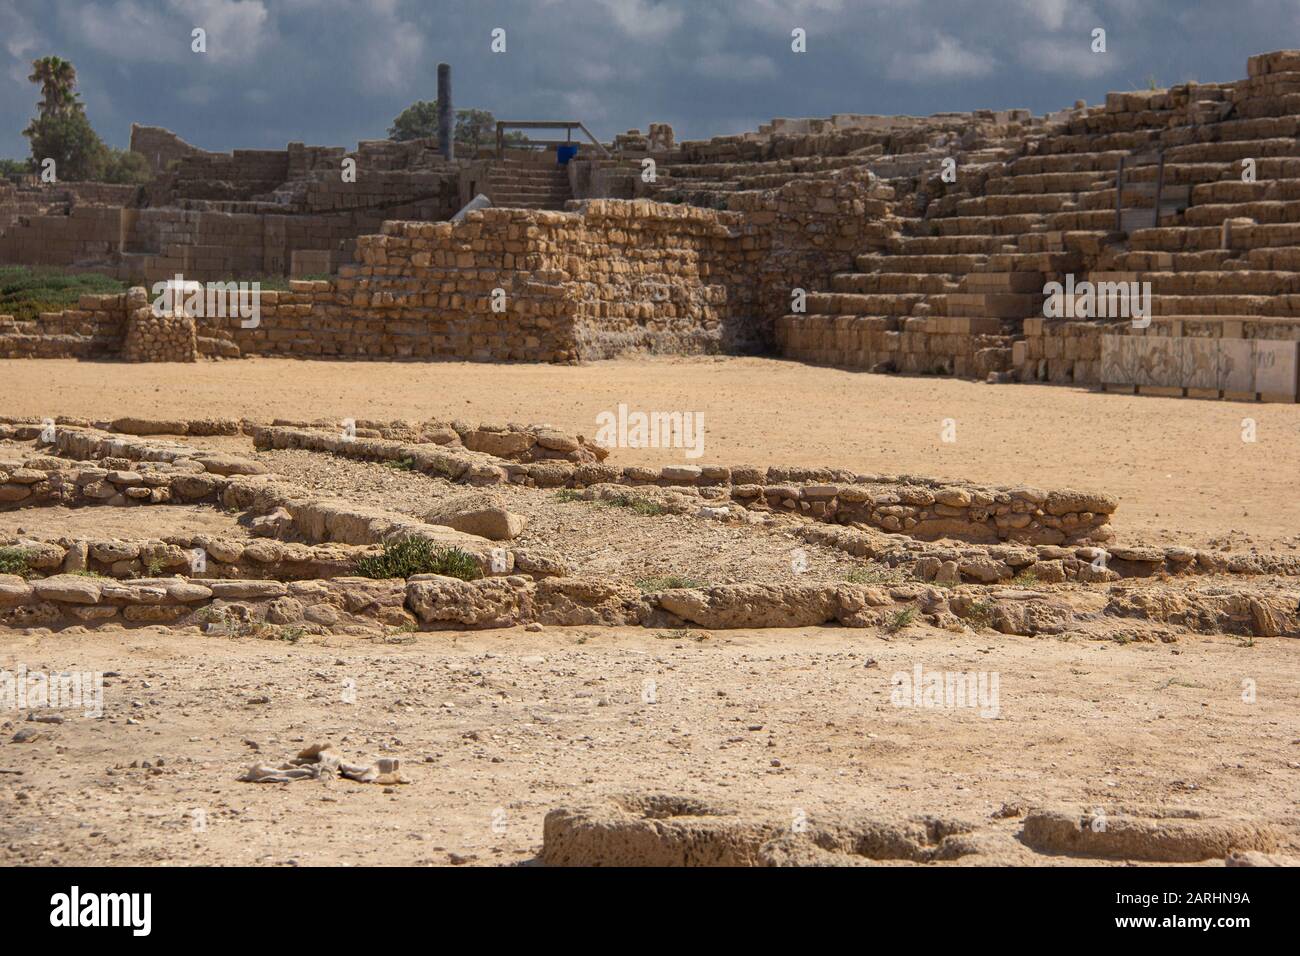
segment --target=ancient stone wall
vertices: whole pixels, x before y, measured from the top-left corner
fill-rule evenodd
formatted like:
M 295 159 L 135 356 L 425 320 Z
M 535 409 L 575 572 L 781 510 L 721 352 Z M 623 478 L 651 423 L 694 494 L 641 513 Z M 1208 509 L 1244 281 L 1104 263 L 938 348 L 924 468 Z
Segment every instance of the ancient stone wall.
M 19 321 L 10 316 L 0 315 L 0 358 L 93 358 L 116 354 L 120 351 L 125 331 L 128 312 L 128 293 L 117 294 L 81 296 L 77 308 L 59 312 L 41 313 L 35 320 Z M 143 300 L 143 289 L 137 291 L 139 299 Z
M 1291 320 L 1266 318 L 1204 316 L 1154 317 L 1147 328 L 1134 328 L 1131 321 L 1056 321 L 1038 318 L 1025 320 L 1025 338 L 1013 346 L 1013 365 L 1022 381 L 1046 381 L 1060 384 L 1101 385 L 1112 391 L 1169 396 L 1295 402 L 1300 384 L 1300 326 Z
M 156 175 L 167 170 L 173 162 L 191 156 L 216 155 L 191 145 L 169 130 L 165 128 L 132 124 L 129 149 L 145 158 L 152 172 Z

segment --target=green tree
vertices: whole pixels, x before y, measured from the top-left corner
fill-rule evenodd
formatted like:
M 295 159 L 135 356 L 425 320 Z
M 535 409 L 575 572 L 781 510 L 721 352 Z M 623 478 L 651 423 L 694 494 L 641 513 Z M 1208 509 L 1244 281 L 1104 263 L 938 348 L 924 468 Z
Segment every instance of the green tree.
M 76 71 L 71 62 L 56 56 L 47 56 L 32 61 L 33 71 L 28 80 L 41 85 L 42 98 L 39 106 L 40 116 L 45 117 L 64 114 L 81 109 L 79 94 L 75 91 L 76 83 Z
M 28 161 L 24 160 L 0 159 L 0 179 L 15 179 L 30 172 L 30 165 Z
M 144 157 L 107 146 L 90 125 L 76 88 L 76 70 L 70 62 L 56 56 L 46 56 L 33 61 L 29 80 L 40 85 L 42 91 L 37 114 L 22 133 L 31 143 L 32 158 L 28 165 L 32 171 L 41 172 L 44 159 L 54 159 L 57 178 L 67 181 L 79 180 L 136 183 L 147 181 L 150 177 Z
M 76 110 L 66 113 L 34 118 L 22 134 L 30 140 L 35 171 L 40 172 L 44 160 L 48 158 L 55 160 L 55 172 L 59 180 L 95 180 L 102 175 L 107 159 L 107 149 L 93 129 L 83 111 Z
M 141 184 L 152 180 L 152 173 L 147 161 L 143 155 L 127 150 L 122 150 L 108 147 L 106 161 L 100 177 L 104 182 L 126 184 Z
M 437 100 L 415 102 L 396 117 L 388 131 L 390 139 L 401 142 L 419 138 L 436 138 L 438 133 L 438 117 Z M 457 110 L 454 137 L 456 144 L 471 147 L 495 145 L 496 119 L 491 111 L 476 109 Z M 519 130 L 506 134 L 506 142 L 523 142 L 526 138 Z
M 390 139 L 401 142 L 419 138 L 436 137 L 438 130 L 438 122 L 437 101 L 417 101 L 402 111 L 394 120 L 388 131 Z

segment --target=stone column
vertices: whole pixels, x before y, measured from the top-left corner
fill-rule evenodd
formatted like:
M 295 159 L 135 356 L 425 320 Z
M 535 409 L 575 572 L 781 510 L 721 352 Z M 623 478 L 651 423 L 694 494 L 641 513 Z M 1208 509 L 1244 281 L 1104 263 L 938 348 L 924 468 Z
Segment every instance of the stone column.
M 439 63 L 437 69 L 438 136 L 440 152 L 444 159 L 449 161 L 454 159 L 454 113 L 451 88 L 450 65 L 446 63 Z

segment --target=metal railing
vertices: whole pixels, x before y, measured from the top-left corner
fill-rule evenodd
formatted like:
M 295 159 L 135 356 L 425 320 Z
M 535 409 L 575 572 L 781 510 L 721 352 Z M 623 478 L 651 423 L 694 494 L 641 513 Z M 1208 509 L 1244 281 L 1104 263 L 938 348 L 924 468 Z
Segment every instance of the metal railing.
M 530 139 L 518 145 L 523 146 L 542 146 L 546 147 L 572 145 L 573 130 L 580 130 L 603 156 L 609 156 L 608 151 L 592 133 L 579 121 L 498 121 L 496 125 L 496 149 L 498 158 L 503 155 L 505 146 L 505 130 L 510 129 L 524 130 L 529 129 L 564 129 L 566 133 L 566 140 L 536 140 Z
M 1152 197 L 1151 228 L 1158 228 L 1162 214 L 1169 212 L 1178 212 L 1190 206 L 1190 186 L 1174 187 L 1168 190 L 1165 185 L 1165 158 L 1163 148 L 1145 152 L 1136 152 L 1120 157 L 1116 181 L 1116 232 L 1126 232 L 1133 231 L 1125 226 L 1141 220 L 1143 209 L 1136 207 L 1130 210 L 1129 224 L 1125 220 L 1124 198 L 1126 191 L 1132 195 Z M 1132 168 L 1157 164 L 1155 183 L 1133 182 L 1125 185 L 1125 173 Z M 1135 228 L 1144 228 L 1140 224 Z

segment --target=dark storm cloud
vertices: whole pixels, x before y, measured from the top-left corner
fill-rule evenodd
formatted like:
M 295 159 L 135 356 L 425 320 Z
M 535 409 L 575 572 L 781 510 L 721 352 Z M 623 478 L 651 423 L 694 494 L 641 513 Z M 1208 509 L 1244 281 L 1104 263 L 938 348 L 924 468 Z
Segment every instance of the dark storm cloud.
M 410 102 L 435 96 L 437 61 L 452 62 L 457 106 L 489 108 L 501 118 L 579 118 L 603 137 L 657 120 L 672 123 L 681 139 L 743 131 L 777 116 L 823 116 L 835 113 L 921 113 L 978 108 L 1026 107 L 1040 113 L 1070 105 L 1079 98 L 1096 104 L 1108 90 L 1238 78 L 1249 54 L 1300 45 L 1300 3 L 1293 0 L 1089 0 L 940 0 L 536 0 L 530 3 L 488 0 L 0 0 L 0 156 L 27 155 L 21 129 L 34 110 L 36 90 L 26 79 L 32 58 L 51 53 L 73 60 L 91 121 L 110 143 L 125 146 L 131 122 L 165 126 L 205 148 L 280 147 L 289 141 L 352 145 L 359 139 L 382 138 L 393 117 Z M 208 53 L 191 53 L 189 35 L 196 25 L 207 31 Z M 807 31 L 807 53 L 792 53 L 790 33 L 797 26 Z M 1090 52 L 1092 29 L 1107 29 L 1107 54 Z M 506 30 L 506 54 L 490 52 L 491 30 Z

